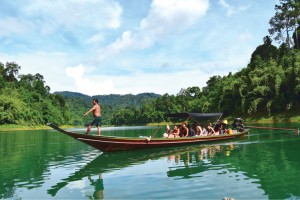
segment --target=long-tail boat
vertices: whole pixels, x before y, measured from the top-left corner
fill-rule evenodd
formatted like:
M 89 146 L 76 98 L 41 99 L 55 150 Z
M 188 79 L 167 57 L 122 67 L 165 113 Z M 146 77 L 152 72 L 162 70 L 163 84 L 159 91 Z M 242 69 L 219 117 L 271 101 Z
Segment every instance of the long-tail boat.
M 52 123 L 48 123 L 47 125 L 58 131 L 95 148 L 105 152 L 125 151 L 130 150 L 137 150 L 157 148 L 173 147 L 176 146 L 187 145 L 200 143 L 225 140 L 232 139 L 242 136 L 248 133 L 248 129 L 240 130 L 233 130 L 231 134 L 214 135 L 208 136 L 181 137 L 169 138 L 155 137 L 156 131 L 152 136 L 146 137 L 127 137 L 95 135 L 91 135 L 73 132 L 62 129 L 56 125 Z M 186 121 L 193 118 L 196 122 L 198 118 L 203 118 L 214 117 L 219 116 L 218 122 L 223 114 L 221 113 L 174 113 L 172 114 L 166 114 L 167 117 L 180 118 L 187 117 Z

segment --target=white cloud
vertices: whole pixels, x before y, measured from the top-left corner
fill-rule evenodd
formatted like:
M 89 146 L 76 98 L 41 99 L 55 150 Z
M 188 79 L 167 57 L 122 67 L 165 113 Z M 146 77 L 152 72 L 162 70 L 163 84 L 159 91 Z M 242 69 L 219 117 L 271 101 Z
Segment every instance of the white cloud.
M 104 60 L 112 57 L 121 52 L 125 50 L 138 49 L 142 49 L 150 47 L 156 42 L 165 38 L 169 35 L 173 36 L 187 29 L 196 23 L 199 19 L 199 18 L 205 14 L 209 6 L 209 0 L 187 0 L 183 1 L 173 0 L 163 0 L 165 1 L 154 0 L 151 5 L 149 13 L 147 17 L 141 21 L 139 28 L 136 30 L 128 30 L 122 33 L 121 37 L 117 39 L 112 43 L 105 48 L 101 50 L 99 56 L 100 60 Z
M 209 0 L 187 0 L 183 1 L 173 0 L 163 0 L 165 1 L 154 0 L 151 6 L 151 9 L 147 18 L 143 19 L 140 26 L 141 31 L 143 34 L 153 38 L 154 39 L 159 39 L 160 36 L 164 36 L 170 34 L 175 34 L 185 30 L 196 23 L 199 19 L 199 18 L 205 14 L 208 8 L 209 4 Z
M 86 40 L 85 44 L 89 45 L 88 44 L 98 43 L 102 43 L 104 40 L 105 39 L 103 35 L 101 34 L 97 34 L 93 35 L 89 38 Z
M 227 9 L 231 8 L 230 7 L 230 5 L 225 1 L 227 0 L 219 0 L 219 4 L 223 7 Z
M 55 0 L 50 1 L 35 1 L 31 3 L 23 5 L 22 11 L 24 15 L 27 19 L 36 18 L 35 22 L 38 24 L 40 22 L 45 23 L 48 27 L 51 23 L 59 28 L 62 24 L 66 28 L 70 30 L 76 30 L 77 27 L 80 26 L 92 27 L 96 29 L 109 28 L 116 28 L 120 27 L 121 22 L 120 17 L 122 13 L 122 9 L 118 3 L 114 1 L 106 0 L 84 0 L 86 1 L 78 0 L 67 1 Z
M 195 86 L 204 85 L 208 79 L 210 77 L 198 70 L 193 70 L 171 72 L 168 74 L 152 74 L 142 73 L 142 72 L 133 74 L 130 76 L 124 76 L 120 75 L 116 76 L 109 76 L 97 75 L 90 77 L 85 76 L 85 68 L 82 64 L 75 67 L 68 67 L 65 74 L 75 80 L 76 86 L 77 87 L 76 91 L 92 96 L 92 95 L 111 94 L 126 94 L 130 93 L 135 94 L 146 92 L 152 92 L 160 94 L 164 94 L 168 91 L 172 94 L 178 93 L 181 88 L 186 88 L 191 86 Z M 191 75 L 196 78 L 191 79 Z
M 79 92 L 92 96 L 93 95 L 103 94 L 116 93 L 118 92 L 114 87 L 112 80 L 108 79 L 103 79 L 102 77 L 98 78 L 99 77 L 92 78 L 88 78 L 84 76 L 85 69 L 81 63 L 80 65 L 79 65 L 75 67 L 67 67 L 66 69 L 66 73 L 67 75 L 75 80 L 76 88 Z
M 0 36 L 5 36 L 9 47 L 11 38 L 17 37 L 18 44 L 23 44 L 32 50 L 39 49 L 41 43 L 46 47 L 54 44 L 58 45 L 62 43 L 67 44 L 71 46 L 77 44 L 93 44 L 90 42 L 97 42 L 101 41 L 102 30 L 114 30 L 120 28 L 121 24 L 121 16 L 123 12 L 122 7 L 116 1 L 110 0 L 72 0 L 68 1 L 54 0 L 48 1 L 35 0 L 27 2 L 20 1 L 16 4 L 12 2 L 8 3 L 10 5 L 12 12 L 6 14 L 8 15 L 0 16 Z M 51 37 L 52 41 L 48 43 Z
M 245 6 L 232 6 L 227 3 L 226 0 L 219 0 L 218 4 L 219 2 L 219 6 L 220 5 L 225 9 L 227 10 L 227 16 L 231 16 L 231 15 L 246 11 L 247 10 L 248 10 L 250 6 L 249 5 Z
M 0 36 L 8 36 L 12 34 L 17 34 L 21 32 L 28 32 L 34 27 L 32 23 L 29 21 L 21 19 L 17 19 L 12 17 L 8 17 L 6 18 L 0 19 L 0 28 L 1 26 L 0 32 Z
M 46 83 L 50 88 L 51 92 L 60 91 L 76 91 L 76 87 L 73 86 L 72 79 L 66 77 L 65 67 L 69 61 L 68 57 L 69 55 L 65 53 L 61 52 L 38 52 L 34 53 L 20 54 L 12 55 L 4 54 L 0 54 L 1 62 L 14 62 L 21 66 L 21 71 L 20 69 L 19 74 L 35 74 L 37 73 L 42 74 Z

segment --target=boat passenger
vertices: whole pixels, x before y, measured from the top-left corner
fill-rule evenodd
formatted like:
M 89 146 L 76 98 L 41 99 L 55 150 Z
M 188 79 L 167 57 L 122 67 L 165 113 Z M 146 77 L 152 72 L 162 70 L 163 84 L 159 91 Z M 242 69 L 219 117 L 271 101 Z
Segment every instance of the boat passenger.
M 171 131 L 169 125 L 167 125 L 166 129 L 166 133 L 163 134 L 163 137 L 168 138 L 172 138 L 179 137 L 179 130 L 177 125 L 174 125 L 173 131 L 172 129 Z
M 220 131 L 216 131 L 218 132 L 213 133 L 213 135 L 220 135 Z
M 206 128 L 201 125 L 202 129 L 202 133 L 201 131 L 200 136 L 207 136 L 208 134 L 208 132 Z
M 166 131 L 163 135 L 164 138 L 168 138 L 169 135 L 171 131 L 169 125 L 166 125 Z
M 211 123 L 209 123 L 207 127 L 207 131 L 208 133 L 207 134 L 208 136 L 215 135 L 215 132 L 213 128 Z
M 171 130 L 170 131 L 170 126 L 168 124 L 166 127 L 166 133 L 169 134 L 170 134 Z
M 195 130 L 189 125 L 187 125 L 188 131 L 189 129 L 188 137 L 194 137 L 195 135 Z
M 200 136 L 202 132 L 202 126 L 201 128 L 200 124 L 195 124 L 195 134 L 196 136 Z
M 216 124 L 215 123 L 213 130 L 214 128 L 215 134 L 219 135 L 221 131 L 221 127 L 222 121 L 218 120 Z
M 174 127 L 172 133 L 176 139 L 177 136 L 178 137 L 179 137 L 180 131 L 177 125 L 174 125 Z
M 221 124 L 220 130 L 220 134 L 223 135 L 227 133 L 227 127 L 228 121 L 227 120 L 223 120 Z
M 183 122 L 181 126 L 179 136 L 182 137 L 188 137 L 189 133 L 189 131 L 187 127 L 187 123 L 185 122 Z

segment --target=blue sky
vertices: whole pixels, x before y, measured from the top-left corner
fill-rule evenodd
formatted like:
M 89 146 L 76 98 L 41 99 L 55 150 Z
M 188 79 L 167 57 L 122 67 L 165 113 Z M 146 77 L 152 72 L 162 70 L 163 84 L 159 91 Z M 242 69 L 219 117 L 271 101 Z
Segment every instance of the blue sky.
M 18 0 L 0 0 L 0 62 L 4 63 L 13 61 L 21 66 L 20 74 L 34 74 L 39 73 L 44 76 L 46 84 L 51 87 L 51 92 L 60 91 L 69 91 L 78 92 L 89 95 L 116 94 L 136 94 L 146 92 L 177 94 L 183 88 L 197 86 L 201 88 L 206 85 L 206 80 L 215 75 L 226 75 L 230 72 L 234 73 L 246 67 L 255 48 L 263 43 L 263 39 L 268 33 L 270 19 L 275 13 L 275 4 L 279 4 L 277 0 L 130 0 L 32 0 L 28 1 Z

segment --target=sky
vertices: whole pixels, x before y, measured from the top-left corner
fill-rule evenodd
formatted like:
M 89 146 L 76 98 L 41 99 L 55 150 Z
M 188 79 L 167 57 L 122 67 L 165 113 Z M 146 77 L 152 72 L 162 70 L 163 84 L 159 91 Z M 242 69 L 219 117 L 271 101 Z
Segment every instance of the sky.
M 20 74 L 42 74 L 46 85 L 50 87 L 50 92 L 63 91 L 79 92 L 88 95 L 129 94 L 137 94 L 147 92 L 175 95 L 182 89 L 195 86 L 201 88 L 205 86 L 210 77 L 217 75 L 224 76 L 231 72 L 235 73 L 246 67 L 254 50 L 263 43 L 263 38 L 268 35 L 269 21 L 275 14 L 275 7 L 277 0 L 112 0 L 32 0 L 28 1 L 20 0 L 0 0 L 0 63 L 14 62 L 21 66 Z

